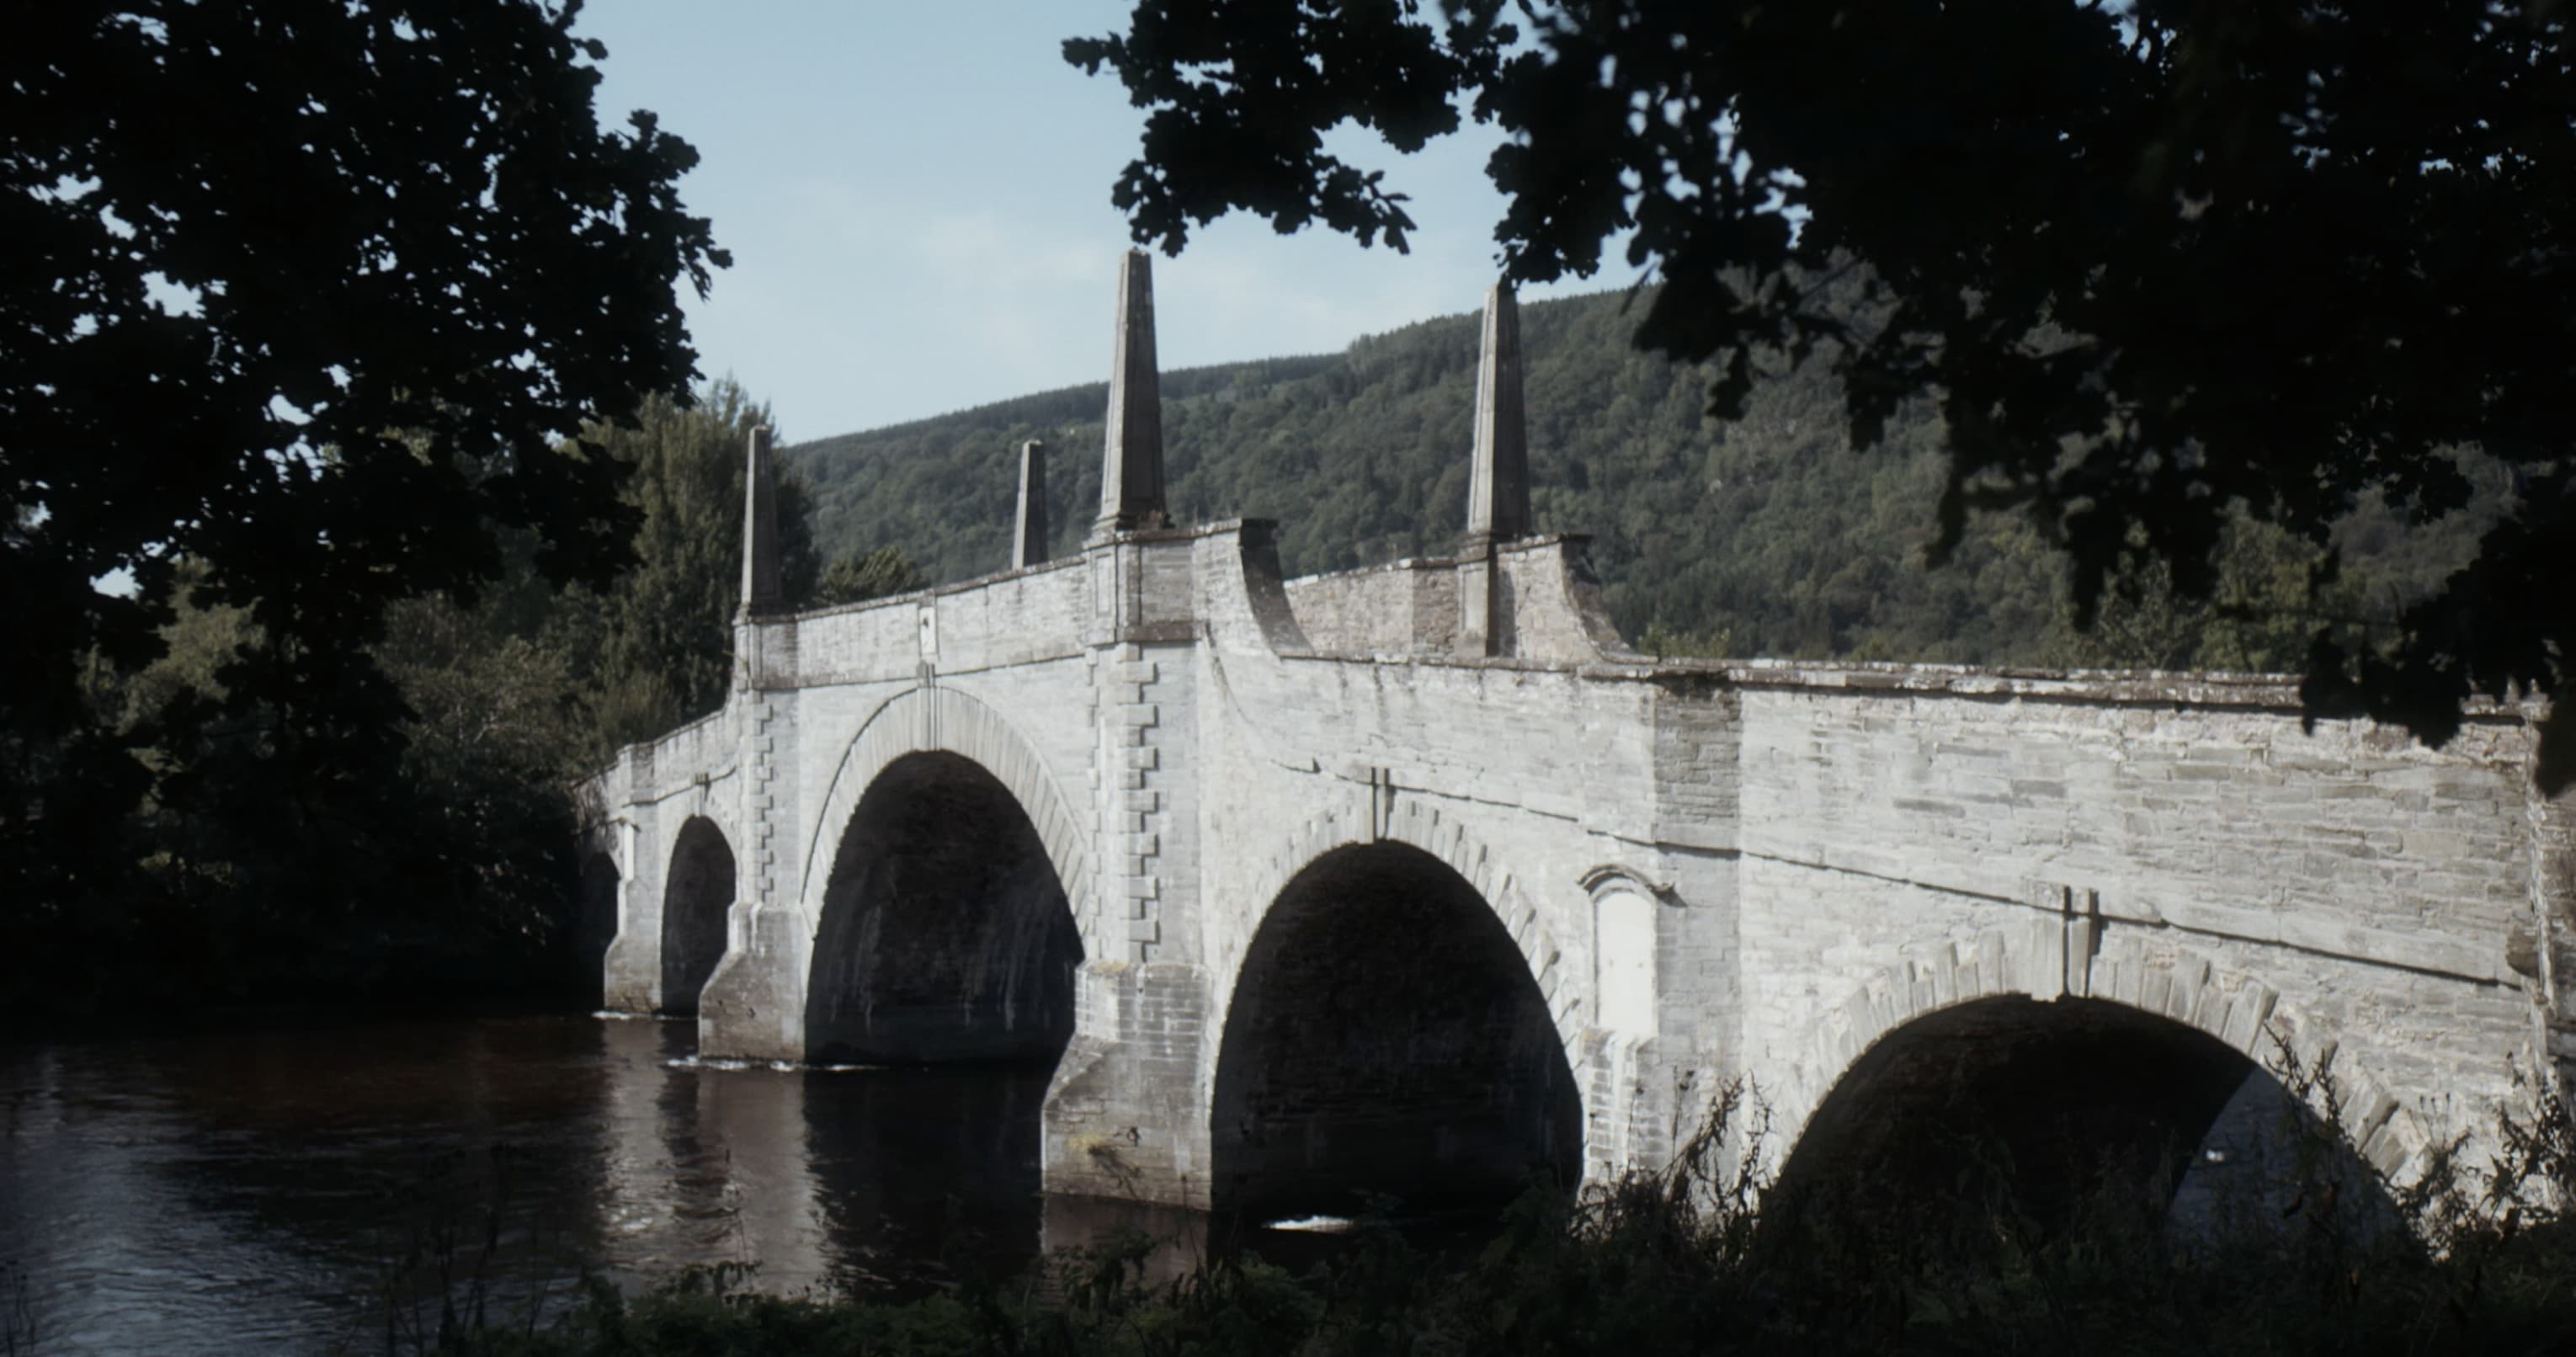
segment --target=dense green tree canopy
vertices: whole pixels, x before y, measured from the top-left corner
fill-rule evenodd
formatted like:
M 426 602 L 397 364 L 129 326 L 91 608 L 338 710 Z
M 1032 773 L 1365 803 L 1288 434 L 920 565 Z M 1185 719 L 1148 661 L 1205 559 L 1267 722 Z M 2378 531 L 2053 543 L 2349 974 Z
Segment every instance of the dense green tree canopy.
M 841 557 L 823 570 L 815 586 L 811 602 L 819 607 L 860 602 L 911 592 L 926 587 L 931 581 L 900 548 L 889 545 Z
M 1067 43 L 1069 61 L 1118 75 L 1146 115 L 1142 154 L 1115 185 L 1138 238 L 1178 251 L 1192 225 L 1241 208 L 1291 230 L 1313 222 L 1402 248 L 1413 223 L 1387 180 L 1325 149 L 1322 133 L 1350 121 L 1407 151 L 1473 117 L 1509 134 L 1489 166 L 1509 205 L 1496 233 L 1505 274 L 1529 281 L 1596 271 L 1607 239 L 1631 231 L 1627 261 L 1660 282 L 1637 342 L 1677 358 L 1715 363 L 1714 408 L 1737 414 L 1764 351 L 1832 362 L 1854 444 L 1873 445 L 1909 395 L 1935 396 L 1947 453 L 1937 549 L 1956 547 L 1973 507 L 2016 507 L 2070 559 L 2078 611 L 2089 615 L 2107 585 L 2162 574 L 2186 597 L 2211 593 L 2230 522 L 2245 512 L 2321 546 L 2363 501 L 2381 499 L 2418 524 L 2451 516 L 2471 500 L 2462 448 L 2507 467 L 2514 492 L 2467 567 L 2363 644 L 2318 635 L 2304 691 L 2314 712 L 2366 711 L 2443 740 L 2470 695 L 2563 691 L 2576 638 L 2576 593 L 2553 585 L 2576 543 L 2567 436 L 2576 418 L 2576 71 L 2558 5 L 2541 0 L 2136 0 L 1858 0 L 1780 5 L 1738 0 L 1457 0 L 1326 6 L 1287 0 L 1139 0 L 1125 34 Z M 2542 780 L 2554 788 L 2576 767 L 2576 712 L 2551 720 Z M 1873 306 L 1826 307 L 1818 283 L 1850 272 L 1870 282 Z
M 129 805 L 143 783 L 82 681 L 139 668 L 161 650 L 176 562 L 187 560 L 204 603 L 241 606 L 261 638 L 227 660 L 226 700 L 291 712 L 280 757 L 313 760 L 312 795 L 393 756 L 399 702 L 366 651 L 391 600 L 439 590 L 464 598 L 501 568 L 504 534 L 527 533 L 535 565 L 549 577 L 604 580 L 623 559 L 634 512 L 617 497 L 618 464 L 571 435 L 593 413 L 633 410 L 648 392 L 685 389 L 694 366 L 673 287 L 727 261 L 673 190 L 695 153 L 638 112 L 625 132 L 601 132 L 591 106 L 603 49 L 570 31 L 579 0 L 268 0 L 252 5 L 70 0 L 13 14 L 0 61 L 0 443 L 0 604 L 14 643 L 0 692 L 0 861 L 61 866 L 46 889 L 75 889 L 63 837 Z M 132 590 L 102 593 L 91 581 L 120 573 Z

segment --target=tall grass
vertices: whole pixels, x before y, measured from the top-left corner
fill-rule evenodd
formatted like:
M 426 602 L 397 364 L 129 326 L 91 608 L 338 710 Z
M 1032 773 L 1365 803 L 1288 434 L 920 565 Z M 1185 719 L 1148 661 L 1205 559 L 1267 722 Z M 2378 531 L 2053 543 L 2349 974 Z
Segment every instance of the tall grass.
M 1148 1281 L 1157 1241 L 1134 1233 L 1052 1256 L 1041 1279 L 967 1276 L 947 1292 L 899 1304 L 746 1292 L 740 1267 L 696 1269 L 637 1297 L 598 1282 L 546 1326 L 458 1322 L 405 1329 L 409 1350 L 550 1356 L 687 1354 L 1044 1354 L 1050 1357 L 1551 1353 L 1638 1357 L 1669 1353 L 2110 1353 L 2576 1353 L 2576 1130 L 2555 1096 L 2498 1125 L 2489 1161 L 2469 1166 L 2454 1143 L 2410 1182 L 2390 1183 L 2342 1142 L 2331 1070 L 2301 1068 L 2285 1054 L 2274 1065 L 2298 1112 L 2283 1125 L 2295 1149 L 2270 1180 L 2196 1231 L 2178 1231 L 2166 1213 L 2178 1167 L 2103 1173 L 2079 1199 L 2038 1210 L 2015 1196 L 2010 1163 L 1995 1146 L 1973 1147 L 1953 1189 L 1894 1196 L 1877 1183 L 1826 1178 L 1782 1190 L 1762 1168 L 1769 1114 L 1746 1085 L 1723 1087 L 1670 1165 L 1570 1194 L 1534 1189 L 1510 1207 L 1488 1245 L 1465 1257 L 1422 1252 L 1384 1220 L 1363 1222 L 1336 1259 L 1295 1275 L 1243 1253 L 1217 1254 L 1168 1281 Z

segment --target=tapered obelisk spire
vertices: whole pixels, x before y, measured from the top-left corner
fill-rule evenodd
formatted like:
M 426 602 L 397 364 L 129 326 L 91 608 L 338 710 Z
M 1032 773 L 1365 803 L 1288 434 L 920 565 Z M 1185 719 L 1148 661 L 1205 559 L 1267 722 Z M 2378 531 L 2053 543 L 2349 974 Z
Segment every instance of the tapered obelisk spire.
M 1531 530 L 1527 448 L 1522 389 L 1522 364 L 1516 298 L 1508 281 L 1498 281 L 1489 289 L 1483 318 L 1482 349 L 1478 377 L 1467 536 L 1470 546 L 1527 536 Z
M 1467 523 L 1458 558 L 1457 581 L 1460 612 L 1457 641 L 1461 655 L 1494 656 L 1510 653 L 1508 608 L 1496 576 L 1502 568 L 1496 546 L 1530 534 L 1529 480 L 1517 305 L 1510 283 L 1498 280 L 1488 291 L 1483 321 Z
M 781 568 L 777 523 L 775 477 L 771 455 L 771 430 L 766 424 L 754 427 L 749 434 L 746 473 L 746 516 L 744 538 L 741 607 L 747 615 L 777 610 L 781 602 Z
M 1150 254 L 1130 249 L 1122 261 L 1105 436 L 1101 511 L 1092 533 L 1097 538 L 1124 531 L 1170 526 L 1165 499 Z
M 1043 562 L 1047 557 L 1048 524 L 1044 480 L 1045 442 L 1030 439 L 1021 446 L 1017 518 L 1014 527 L 1011 569 L 1018 570 Z

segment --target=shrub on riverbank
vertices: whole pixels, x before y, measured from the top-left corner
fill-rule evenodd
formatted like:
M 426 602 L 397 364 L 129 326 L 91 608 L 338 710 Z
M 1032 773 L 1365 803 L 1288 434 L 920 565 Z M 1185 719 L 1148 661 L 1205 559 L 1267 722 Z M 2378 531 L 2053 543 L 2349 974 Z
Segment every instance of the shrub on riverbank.
M 2504 1123 L 2497 1162 L 2476 1172 L 2447 1160 L 2410 1189 L 2348 1179 L 2352 1156 L 2311 1154 L 2226 1233 L 2178 1233 L 2164 1214 L 2170 1186 L 2107 1177 L 2071 1212 L 2044 1223 L 1992 1179 L 1962 1174 L 1960 1194 L 1894 1201 L 1847 1182 L 1781 1195 L 1728 1149 L 1750 1140 L 1731 1092 L 1670 1168 L 1568 1197 L 1534 1190 L 1511 1208 L 1491 1242 L 1470 1256 L 1427 1254 L 1382 1223 L 1364 1223 L 1341 1256 L 1300 1276 L 1245 1256 L 1210 1259 L 1167 1283 L 1146 1280 L 1154 1243 L 1138 1235 L 1054 1256 L 1043 1276 L 1007 1283 L 969 1277 L 945 1293 L 897 1304 L 742 1291 L 739 1268 L 697 1269 L 639 1298 L 598 1282 L 554 1324 L 453 1336 L 451 1350 L 521 1357 L 808 1354 L 1043 1354 L 1052 1357 L 1554 1353 L 1641 1357 L 1664 1353 L 2399 1353 L 2576 1352 L 2576 1132 L 2554 1100 L 2533 1121 Z M 2342 1202 L 2385 1189 L 2411 1230 L 2357 1228 Z

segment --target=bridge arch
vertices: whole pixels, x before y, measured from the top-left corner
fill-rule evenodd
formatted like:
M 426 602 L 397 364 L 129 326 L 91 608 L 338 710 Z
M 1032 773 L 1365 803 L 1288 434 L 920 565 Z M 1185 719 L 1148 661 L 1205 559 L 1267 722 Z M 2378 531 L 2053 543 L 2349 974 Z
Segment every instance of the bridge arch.
M 661 969 L 660 1010 L 673 1015 L 695 1015 L 705 983 L 725 956 L 730 933 L 729 914 L 738 894 L 737 862 L 729 840 L 712 818 L 695 814 L 684 821 L 674 839 L 664 882 L 660 946 Z
M 2421 1122 L 2367 1073 L 2336 1057 L 2337 1035 L 2256 978 L 2187 950 L 2148 949 L 2139 937 L 2111 937 L 2090 957 L 2060 918 L 2049 918 L 1908 949 L 1824 1013 L 1782 1093 L 1780 1183 L 1795 1192 L 1868 1158 L 1872 1177 L 1903 1177 L 1898 1160 L 1932 1161 L 1932 1118 L 1998 1139 L 2042 1196 L 2082 1190 L 2071 1176 L 2125 1157 L 2133 1171 L 2180 1170 L 2173 1209 L 2209 1210 L 2210 1182 L 2193 1152 L 2224 1137 L 2246 1150 L 2278 1153 L 2278 1117 L 2288 1094 L 2270 1072 L 2277 1045 L 2307 1072 L 2326 1071 L 2339 1095 L 2342 1134 L 2372 1165 L 2403 1183 L 2431 1142 Z M 2062 1135 L 2087 1116 L 2099 1124 L 2078 1139 L 2088 1160 L 2050 1163 L 2033 1136 Z M 2375 1210 L 2356 1196 L 2353 1212 Z M 2153 1157 L 2183 1151 L 2160 1166 Z
M 1372 832 L 1367 815 L 1347 816 L 1329 810 L 1307 820 L 1259 866 L 1240 897 L 1265 914 L 1296 875 L 1331 851 L 1354 845 L 1389 842 L 1413 846 L 1445 864 L 1469 885 L 1517 946 L 1570 1059 L 1581 1049 L 1583 1021 L 1581 986 L 1571 981 L 1571 960 L 1556 923 L 1527 898 L 1522 877 L 1456 816 L 1414 797 L 1399 800 Z M 1240 985 L 1248 935 L 1223 946 L 1218 960 L 1226 1003 Z
M 861 729 L 838 771 L 809 857 L 802 899 L 813 920 L 814 945 L 805 990 L 805 1047 L 809 1057 L 903 1063 L 982 1061 L 1053 1064 L 1072 1034 L 1076 971 L 1087 950 L 1074 900 L 1087 868 L 1066 807 L 1029 746 L 988 707 L 954 694 L 920 689 L 879 709 Z
M 1219 963 L 1226 976 L 1210 1111 L 1213 1204 L 1221 1211 L 1349 1214 L 1381 1195 L 1409 1209 L 1495 1207 L 1520 1192 L 1535 1171 L 1570 1187 L 1582 1166 L 1584 1114 L 1577 1064 L 1575 990 L 1554 931 L 1524 899 L 1515 877 L 1463 825 L 1427 806 L 1399 807 L 1362 834 L 1331 814 L 1309 821 L 1257 880 L 1259 916 Z
M 1009 793 L 1030 823 L 1063 888 L 1089 953 L 1112 956 L 1098 946 L 1094 883 L 1088 852 L 1087 816 L 1077 816 L 1033 743 L 991 706 L 947 687 L 917 687 L 896 695 L 870 713 L 844 751 L 810 832 L 797 901 L 809 927 L 819 924 L 838 834 L 850 823 L 866 793 L 895 761 L 913 754 L 950 753 L 976 764 Z

